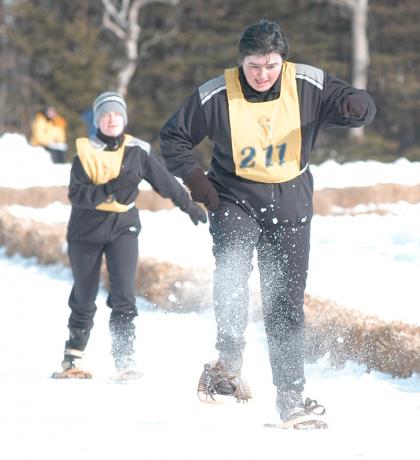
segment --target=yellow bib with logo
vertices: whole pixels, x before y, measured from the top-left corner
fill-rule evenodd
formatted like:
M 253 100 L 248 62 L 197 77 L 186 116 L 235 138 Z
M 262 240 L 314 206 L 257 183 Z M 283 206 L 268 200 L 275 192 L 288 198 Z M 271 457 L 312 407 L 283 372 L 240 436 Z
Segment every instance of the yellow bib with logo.
M 111 151 L 95 149 L 87 138 L 78 138 L 76 141 L 76 149 L 82 165 L 85 171 L 93 183 L 96 185 L 104 184 L 115 178 L 120 174 L 123 157 L 126 144 L 132 139 L 132 136 L 126 135 L 122 144 L 116 151 Z M 114 200 L 109 202 L 103 202 L 96 207 L 97 210 L 112 212 L 127 212 L 134 204 L 125 205 Z
M 239 72 L 237 68 L 225 70 L 224 74 L 226 83 L 231 131 L 233 159 L 235 165 L 236 175 L 256 182 L 271 183 L 285 182 L 294 178 L 300 174 L 301 146 L 301 130 L 300 113 L 295 74 L 295 64 L 286 62 L 282 66 L 281 94 L 277 100 L 259 103 L 250 103 L 244 98 L 239 79 Z

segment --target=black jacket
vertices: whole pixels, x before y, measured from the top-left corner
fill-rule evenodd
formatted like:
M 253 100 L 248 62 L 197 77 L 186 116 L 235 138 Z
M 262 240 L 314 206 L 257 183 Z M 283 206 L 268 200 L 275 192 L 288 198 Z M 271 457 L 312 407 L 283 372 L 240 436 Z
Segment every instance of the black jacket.
M 225 79 L 222 75 L 203 84 L 186 100 L 175 114 L 166 122 L 161 131 L 160 138 L 161 152 L 170 171 L 181 178 L 186 178 L 199 164 L 193 153 L 193 148 L 207 136 L 214 144 L 210 171 L 207 175 L 217 190 L 221 200 L 236 203 L 257 218 L 275 218 L 280 224 L 287 225 L 305 224 L 311 221 L 312 213 L 313 180 L 309 167 L 299 176 L 287 182 L 270 184 L 252 181 L 236 176 L 232 155 L 231 138 L 228 107 Z M 346 82 L 330 75 L 321 69 L 303 64 L 296 64 L 296 80 L 299 102 L 302 144 L 301 153 L 301 169 L 307 164 L 319 131 L 323 127 L 339 126 L 344 127 L 357 127 L 369 123 L 374 117 L 376 110 L 374 102 L 367 92 L 352 87 Z M 350 95 L 356 95 L 364 107 L 364 113 L 360 113 L 355 117 L 344 116 L 341 107 L 343 100 Z M 240 81 L 245 98 L 250 102 L 258 103 L 270 100 L 270 94 L 264 94 L 263 101 L 252 97 L 252 91 L 240 72 Z M 272 87 L 272 99 L 278 98 L 281 91 L 281 80 Z
M 137 236 L 141 228 L 138 209 L 134 206 L 126 212 L 110 212 L 97 210 L 95 207 L 109 198 L 103 185 L 95 185 L 86 173 L 78 156 L 73 159 L 68 196 L 72 206 L 70 218 L 67 230 L 67 241 L 73 241 L 95 243 L 106 243 L 126 234 Z M 152 186 L 155 191 L 165 198 L 171 198 L 175 205 L 183 209 L 187 207 L 190 201 L 188 194 L 184 188 L 168 170 L 161 156 L 152 150 L 149 144 L 139 139 L 133 138 L 125 147 L 121 169 L 121 174 L 125 174 L 135 171 Z M 116 197 L 117 201 L 122 204 L 129 204 L 135 201 L 139 192 L 138 188 L 119 191 Z M 106 144 L 94 135 L 90 140 L 91 145 L 100 150 L 105 150 Z

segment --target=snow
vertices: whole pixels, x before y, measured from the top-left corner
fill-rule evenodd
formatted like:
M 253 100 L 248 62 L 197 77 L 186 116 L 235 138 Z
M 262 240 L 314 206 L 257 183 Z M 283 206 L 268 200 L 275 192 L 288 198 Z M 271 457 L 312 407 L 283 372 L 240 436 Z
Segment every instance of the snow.
M 0 170 L 0 183 L 2 187 L 22 188 L 48 185 L 52 186 L 67 185 L 70 164 L 56 165 L 51 163 L 49 153 L 40 147 L 32 147 L 23 135 L 14 133 L 5 133 L 0 138 L 0 162 L 7 162 L 8 168 Z M 355 162 L 346 164 L 344 167 L 333 160 L 328 160 L 320 166 L 311 165 L 311 170 L 314 176 L 314 185 L 317 190 L 329 187 L 339 188 L 353 186 L 367 186 L 375 184 L 397 183 L 407 185 L 415 185 L 420 183 L 420 162 L 411 162 L 402 158 L 392 163 L 382 163 L 375 161 Z M 144 181 L 140 186 L 146 189 L 151 187 Z
M 70 269 L 59 266 L 41 266 L 34 260 L 7 256 L 4 248 L 0 248 L 1 307 L 0 344 L 2 363 L 0 370 L 0 457 L 9 460 L 44 459 L 139 458 L 147 460 L 164 459 L 277 459 L 281 458 L 352 459 L 415 458 L 418 453 L 418 425 L 420 418 L 420 374 L 399 380 L 377 372 L 367 373 L 363 366 L 350 362 L 341 370 L 331 369 L 327 357 L 306 366 L 307 383 L 305 393 L 326 405 L 330 430 L 314 432 L 282 431 L 262 427 L 263 423 L 277 421 L 263 325 L 259 322 L 249 323 L 243 371 L 253 390 L 253 402 L 245 405 L 216 406 L 201 404 L 196 397 L 196 384 L 204 362 L 213 359 L 215 326 L 212 312 L 179 314 L 154 311 L 142 299 L 138 299 L 139 315 L 137 319 L 137 358 L 143 378 L 125 385 L 110 382 L 113 369 L 107 325 L 109 310 L 105 305 L 106 293 L 102 288 L 98 297 L 98 311 L 87 351 L 86 364 L 96 377 L 90 381 L 56 381 L 48 378 L 59 366 L 67 333 L 66 326 L 69 312 L 67 301 L 72 282 Z M 308 293 L 332 299 L 348 307 L 389 320 L 397 319 L 420 326 L 417 286 L 420 263 L 420 204 L 386 204 L 389 214 L 317 216 L 313 219 Z M 187 266 L 212 267 L 211 242 L 207 225 L 193 226 L 186 215 L 175 209 L 155 213 L 144 211 L 140 214 L 143 227 L 139 242 L 140 256 L 150 256 Z M 15 187 L 67 185 L 70 165 L 53 165 L 42 149 L 30 147 L 23 136 L 5 133 L 0 139 L 0 187 Z M 368 161 L 340 165 L 330 162 L 312 168 L 317 188 L 385 183 L 416 184 L 420 172 L 418 163 L 400 160 L 390 165 Z M 15 215 L 52 223 L 67 222 L 70 207 L 55 202 L 42 210 L 10 205 L 7 209 Z M 258 285 L 254 273 L 252 283 Z
M 315 188 L 320 189 L 328 187 L 340 188 L 354 186 L 368 186 L 378 184 L 390 184 L 417 185 L 420 181 L 420 162 L 409 162 L 407 159 L 401 158 L 392 163 L 382 163 L 375 161 L 359 161 L 346 164 L 344 167 L 333 160 L 328 160 L 320 166 L 312 165 L 311 170 L 315 179 Z

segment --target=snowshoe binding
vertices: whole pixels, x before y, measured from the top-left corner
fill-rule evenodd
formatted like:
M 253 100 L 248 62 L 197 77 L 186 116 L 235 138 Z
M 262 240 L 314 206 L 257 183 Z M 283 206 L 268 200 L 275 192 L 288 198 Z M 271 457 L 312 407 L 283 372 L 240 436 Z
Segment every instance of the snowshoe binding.
M 141 372 L 140 372 L 134 368 L 127 368 L 125 369 L 118 369 L 114 376 L 112 378 L 113 381 L 117 383 L 126 383 L 131 381 L 140 379 L 142 376 Z
M 92 373 L 81 368 L 80 364 L 81 362 L 81 356 L 65 355 L 64 359 L 62 363 L 62 372 L 54 372 L 51 376 L 51 378 L 58 379 L 92 379 Z
M 247 383 L 238 375 L 227 372 L 222 364 L 218 360 L 210 363 L 205 364 L 203 371 L 199 379 L 197 390 L 197 394 L 201 402 L 210 403 L 223 403 L 220 397 L 217 401 L 214 395 L 233 396 L 236 400 L 236 402 L 248 402 L 252 397 L 250 389 Z
M 277 409 L 281 418 L 281 422 L 277 424 L 267 424 L 264 426 L 285 429 L 307 430 L 318 429 L 324 429 L 329 428 L 327 424 L 322 418 L 326 411 L 324 406 L 321 405 L 315 400 L 307 398 L 303 402 L 301 393 L 293 390 L 291 391 L 278 391 L 277 396 Z

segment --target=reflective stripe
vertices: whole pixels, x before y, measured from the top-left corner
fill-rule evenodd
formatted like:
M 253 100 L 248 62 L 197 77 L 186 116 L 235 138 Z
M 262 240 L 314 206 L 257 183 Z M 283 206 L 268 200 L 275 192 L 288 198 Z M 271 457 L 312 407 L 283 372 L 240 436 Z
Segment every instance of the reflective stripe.
M 300 170 L 298 175 L 300 175 L 305 172 L 309 165 L 309 163 L 305 163 L 307 164 Z
M 318 88 L 322 90 L 323 89 L 323 85 L 318 82 L 314 80 L 310 77 L 306 75 L 302 75 L 298 74 L 297 73 L 296 78 L 299 79 L 305 80 L 312 84 Z
M 74 349 L 65 348 L 64 354 L 73 356 L 77 358 L 83 358 L 84 354 L 84 352 L 80 350 Z
M 144 150 L 147 154 L 150 154 L 151 152 L 151 146 L 148 142 L 141 140 L 143 139 L 135 138 L 133 137 L 132 139 L 127 142 L 127 146 L 137 146 Z
M 297 63 L 296 66 L 296 78 L 301 79 L 307 81 L 318 88 L 323 90 L 324 76 L 324 71 L 321 69 L 310 65 Z
M 224 85 L 214 90 L 206 96 L 201 100 L 201 104 L 203 105 L 216 94 L 221 91 L 225 89 L 226 89 L 226 85 Z
M 202 105 L 213 97 L 214 95 L 223 90 L 226 89 L 225 79 L 223 74 L 219 76 L 210 80 L 203 84 L 198 88 L 200 99 Z

